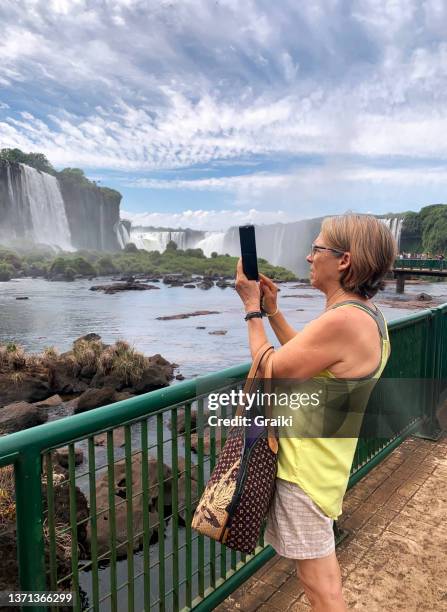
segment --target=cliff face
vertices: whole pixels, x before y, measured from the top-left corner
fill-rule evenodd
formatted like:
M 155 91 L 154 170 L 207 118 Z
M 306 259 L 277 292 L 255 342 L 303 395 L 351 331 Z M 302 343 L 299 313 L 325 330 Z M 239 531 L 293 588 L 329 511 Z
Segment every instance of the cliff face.
M 111 189 L 97 187 L 84 177 L 78 178 L 61 173 L 49 174 L 21 163 L 0 160 L 0 243 L 7 245 L 13 242 L 21 242 L 52 245 L 66 250 L 79 249 L 86 249 L 111 251 L 120 249 L 117 233 L 120 220 L 119 213 L 121 194 Z
M 117 236 L 116 229 L 120 219 L 118 214 L 122 195 L 115 191 L 90 185 L 78 184 L 72 181 L 61 179 L 60 185 L 72 237 L 72 244 L 75 249 L 110 250 L 118 250 L 120 247 Z

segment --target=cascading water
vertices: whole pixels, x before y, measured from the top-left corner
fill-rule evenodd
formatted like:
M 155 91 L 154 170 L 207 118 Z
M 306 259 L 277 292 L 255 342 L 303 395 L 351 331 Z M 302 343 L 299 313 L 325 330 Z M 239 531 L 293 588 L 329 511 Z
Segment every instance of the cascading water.
M 122 220 L 114 226 L 114 230 L 116 233 L 119 245 L 123 250 L 127 243 L 131 242 L 130 235 L 127 225 Z
M 219 254 L 223 254 L 223 247 L 225 232 L 205 232 L 205 236 L 195 244 L 194 248 L 200 248 L 204 251 L 205 256 L 210 257 L 211 253 L 215 252 Z
M 32 231 L 34 242 L 57 246 L 65 250 L 72 250 L 71 237 L 64 203 L 57 179 L 49 174 L 40 171 L 20 163 L 21 171 L 23 200 L 27 203 L 32 225 Z
M 396 217 L 392 218 L 380 219 L 390 230 L 396 242 L 398 250 L 400 246 L 400 242 L 403 220 L 402 218 Z

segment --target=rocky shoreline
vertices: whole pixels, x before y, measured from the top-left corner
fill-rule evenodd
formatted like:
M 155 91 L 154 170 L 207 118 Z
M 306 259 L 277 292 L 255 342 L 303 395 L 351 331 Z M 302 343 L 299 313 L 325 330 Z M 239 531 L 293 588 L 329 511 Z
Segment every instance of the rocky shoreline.
M 23 429 L 25 423 L 31 423 L 33 418 L 40 419 L 45 418 L 44 407 L 54 407 L 58 399 L 71 398 L 70 407 L 76 413 L 105 405 L 167 386 L 174 377 L 174 371 L 178 368 L 177 364 L 168 362 L 159 353 L 148 357 L 138 352 L 125 341 L 118 341 L 112 345 L 104 344 L 98 334 L 90 333 L 74 341 L 72 350 L 59 354 L 55 348 L 49 348 L 39 355 L 28 354 L 19 346 L 14 343 L 0 344 L 0 407 L 0 434 L 4 429 L 9 433 Z M 7 419 L 8 412 L 14 413 L 14 419 Z M 29 417 L 26 413 L 26 406 L 34 417 Z

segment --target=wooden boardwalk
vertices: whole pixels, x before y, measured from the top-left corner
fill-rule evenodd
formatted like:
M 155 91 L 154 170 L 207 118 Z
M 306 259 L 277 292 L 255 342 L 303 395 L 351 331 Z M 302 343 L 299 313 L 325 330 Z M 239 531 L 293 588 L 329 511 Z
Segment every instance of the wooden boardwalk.
M 366 477 L 347 493 L 339 523 L 350 534 L 336 549 L 342 572 L 344 596 L 349 610 L 368 612 L 392 612 L 399 610 L 406 612 L 447 612 L 447 436 L 445 432 L 440 440 L 435 442 L 410 437 Z M 311 608 L 296 574 L 293 561 L 275 556 L 241 587 L 215 609 L 221 612 L 239 610 L 246 612 L 258 611 L 267 612 L 310 612 Z

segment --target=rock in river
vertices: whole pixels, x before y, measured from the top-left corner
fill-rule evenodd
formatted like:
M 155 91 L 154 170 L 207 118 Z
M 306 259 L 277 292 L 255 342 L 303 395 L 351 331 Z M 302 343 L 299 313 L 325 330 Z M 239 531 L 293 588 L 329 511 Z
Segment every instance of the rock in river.
M 174 315 L 164 316 L 157 317 L 157 320 L 168 320 L 185 319 L 190 317 L 197 316 L 216 314 L 220 314 L 220 312 L 218 311 L 208 311 L 204 310 L 202 311 L 195 311 L 190 313 L 186 313 Z

